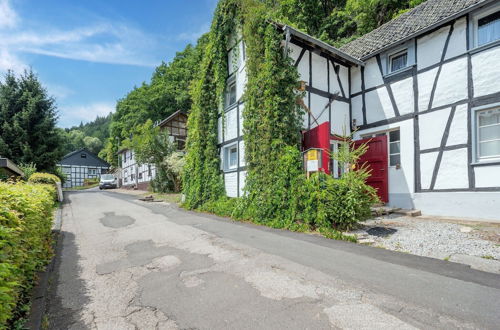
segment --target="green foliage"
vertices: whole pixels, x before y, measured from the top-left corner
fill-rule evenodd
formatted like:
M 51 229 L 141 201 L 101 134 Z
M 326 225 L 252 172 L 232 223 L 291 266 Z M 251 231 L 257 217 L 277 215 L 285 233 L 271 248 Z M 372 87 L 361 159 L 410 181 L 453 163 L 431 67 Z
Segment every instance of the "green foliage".
M 17 166 L 23 171 L 24 174 L 23 179 L 27 181 L 31 176 L 33 174 L 37 172 L 37 168 L 36 164 L 32 163 L 24 164 L 26 163 L 22 163 Z
M 58 177 L 62 185 L 66 182 L 67 178 L 67 174 L 63 172 L 63 171 L 60 167 L 56 167 L 52 172 L 56 177 Z
M 35 280 L 36 273 L 44 267 L 52 255 L 51 242 L 51 230 L 54 206 L 53 197 L 55 190 L 53 186 L 49 185 L 18 183 L 12 184 L 0 183 L 0 328 L 11 328 L 16 320 L 24 316 L 23 306 L 28 302 L 30 291 Z
M 249 0 L 225 0 L 218 3 L 199 77 L 192 86 L 193 105 L 188 123 L 187 155 L 184 180 L 185 207 L 263 224 L 273 227 L 304 231 L 318 229 L 328 237 L 350 240 L 356 240 L 338 231 L 352 228 L 356 222 L 370 216 L 370 204 L 377 199 L 374 190 L 364 183 L 368 175 L 365 169 L 348 172 L 339 180 L 320 173 L 307 179 L 302 169 L 301 154 L 299 150 L 301 125 L 303 113 L 296 99 L 303 97 L 297 90 L 299 77 L 296 69 L 282 46 L 283 35 L 269 22 L 273 20 L 272 12 L 261 1 Z M 247 172 L 244 197 L 235 199 L 224 196 L 217 145 L 217 118 L 222 107 L 228 73 L 227 50 L 231 39 L 238 31 L 242 34 L 246 47 L 246 59 L 247 81 L 244 97 L 243 126 Z M 351 142 L 334 157 L 346 168 L 354 164 L 366 150 L 366 145 L 356 150 Z M 318 10 L 301 1 L 303 9 Z
M 274 9 L 279 20 L 296 27 L 306 32 L 311 35 L 337 46 L 344 44 L 360 36 L 369 32 L 410 9 L 425 1 L 426 0 L 310 0 L 306 1 L 300 0 L 268 0 L 269 5 Z
M 39 172 L 32 174 L 29 179 L 28 182 L 32 183 L 47 184 L 56 185 L 57 182 L 61 182 L 61 180 L 56 175 L 47 173 L 37 173 Z
M 0 82 L 0 154 L 10 159 L 16 163 L 35 163 L 40 170 L 52 170 L 63 155 L 61 136 L 56 128 L 57 112 L 54 99 L 48 96 L 46 91 L 32 71 L 25 72 L 19 76 L 10 71 L 6 74 L 4 82 Z
M 181 172 L 184 165 L 184 154 L 176 151 L 176 145 L 170 141 L 169 132 L 154 126 L 151 120 L 147 120 L 143 125 L 137 126 L 134 134 L 132 140 L 127 140 L 124 144 L 134 149 L 137 162 L 141 164 L 154 164 L 156 171 L 155 179 L 150 183 L 154 192 L 179 192 L 181 189 Z
M 104 144 L 105 151 L 100 155 L 107 156 L 106 160 L 116 166 L 116 154 L 119 145 L 126 139 L 130 139 L 132 133 L 139 126 L 150 120 L 154 122 L 162 120 L 178 110 L 187 110 L 191 108 L 192 100 L 189 91 L 192 81 L 198 71 L 199 64 L 201 60 L 206 42 L 208 36 L 201 36 L 196 46 L 189 45 L 182 51 L 177 53 L 173 60 L 169 63 L 163 63 L 156 68 L 149 83 L 145 83 L 129 92 L 124 98 L 118 101 L 110 128 L 110 137 Z
M 109 137 L 110 126 L 113 114 L 111 113 L 104 117 L 97 116 L 95 120 L 84 124 L 81 122 L 79 126 L 75 126 L 68 129 L 60 129 L 60 134 L 64 141 L 64 153 L 66 154 L 81 148 L 85 148 L 98 155 L 105 146 L 105 142 Z

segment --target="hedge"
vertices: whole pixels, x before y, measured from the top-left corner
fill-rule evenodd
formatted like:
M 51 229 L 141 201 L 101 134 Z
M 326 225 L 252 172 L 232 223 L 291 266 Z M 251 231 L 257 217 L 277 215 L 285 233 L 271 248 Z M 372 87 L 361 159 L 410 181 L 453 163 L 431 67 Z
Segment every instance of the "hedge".
M 55 185 L 57 182 L 61 182 L 61 180 L 55 175 L 47 173 L 40 173 L 38 172 L 33 174 L 29 177 L 28 182 L 34 183 L 51 184 Z
M 36 273 L 46 265 L 52 255 L 51 240 L 51 230 L 53 217 L 55 186 L 45 184 L 19 183 L 12 184 L 0 182 L 0 329 L 15 327 L 15 322 L 23 317 L 23 308 L 29 300 L 30 291 L 35 281 Z

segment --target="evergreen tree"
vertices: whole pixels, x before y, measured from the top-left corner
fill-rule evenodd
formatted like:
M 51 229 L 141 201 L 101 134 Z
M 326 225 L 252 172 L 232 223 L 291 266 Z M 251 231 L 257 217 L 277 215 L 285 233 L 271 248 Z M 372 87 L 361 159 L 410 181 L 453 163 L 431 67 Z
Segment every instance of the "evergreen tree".
M 6 75 L 4 83 L 0 82 L 0 155 L 8 158 L 17 163 L 35 163 L 39 170 L 51 171 L 63 155 L 61 135 L 56 127 L 57 117 L 57 112 L 54 99 L 48 95 L 46 90 L 39 81 L 37 76 L 30 70 L 17 77 L 10 70 Z

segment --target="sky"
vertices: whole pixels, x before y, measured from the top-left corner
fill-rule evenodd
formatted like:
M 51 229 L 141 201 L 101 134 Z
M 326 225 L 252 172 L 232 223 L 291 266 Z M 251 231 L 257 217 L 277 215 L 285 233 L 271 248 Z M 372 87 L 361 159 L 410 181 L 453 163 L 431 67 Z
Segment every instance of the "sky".
M 163 61 L 168 62 L 189 43 L 194 43 L 203 33 L 208 31 L 217 0 L 35 0 L 0 0 L 0 74 L 2 78 L 9 69 L 19 73 L 30 68 L 35 72 L 46 89 L 56 100 L 59 116 L 58 127 L 69 127 L 90 121 L 114 111 L 117 100 L 123 97 L 136 86 L 149 81 L 155 67 Z

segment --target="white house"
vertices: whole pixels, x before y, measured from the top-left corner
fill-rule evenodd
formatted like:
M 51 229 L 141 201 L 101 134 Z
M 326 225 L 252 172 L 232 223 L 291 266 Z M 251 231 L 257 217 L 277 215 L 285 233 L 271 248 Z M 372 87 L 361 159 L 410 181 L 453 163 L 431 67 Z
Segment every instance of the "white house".
M 66 180 L 62 188 L 69 188 L 83 186 L 85 179 L 99 179 L 102 174 L 108 173 L 110 166 L 107 162 L 97 156 L 86 149 L 84 148 L 72 152 L 63 157 L 63 158 L 57 165 L 66 175 Z
M 303 148 L 328 146 L 334 150 L 338 144 L 335 136 L 354 130 L 355 138 L 369 143 L 370 149 L 365 158 L 373 170 L 370 183 L 379 190 L 379 196 L 391 206 L 421 210 L 423 214 L 477 218 L 500 220 L 500 2 L 491 0 L 429 0 L 368 34 L 338 49 L 287 26 L 278 25 L 284 32 L 283 47 L 288 47 L 292 58 L 306 87 L 304 103 L 310 111 L 304 118 L 303 126 L 306 131 Z M 219 124 L 219 137 L 222 165 L 227 195 L 234 197 L 241 196 L 245 178 L 244 144 L 242 134 L 242 111 L 244 104 L 240 101 L 245 87 L 245 53 L 240 39 L 229 52 L 230 71 L 224 115 L 226 125 Z M 325 159 L 323 170 L 336 176 L 340 171 L 334 162 Z M 308 135 L 315 135 L 316 139 L 308 139 Z
M 156 169 L 154 164 L 139 164 L 136 160 L 134 150 L 129 148 L 125 148 L 118 151 L 121 163 L 120 178 L 122 187 L 127 188 L 136 188 L 140 190 L 148 190 L 149 184 L 156 176 Z M 187 135 L 187 115 L 183 112 L 179 110 L 160 122 L 155 124 L 162 130 L 167 129 L 172 142 L 176 143 L 179 150 L 183 150 L 185 147 L 185 143 Z

